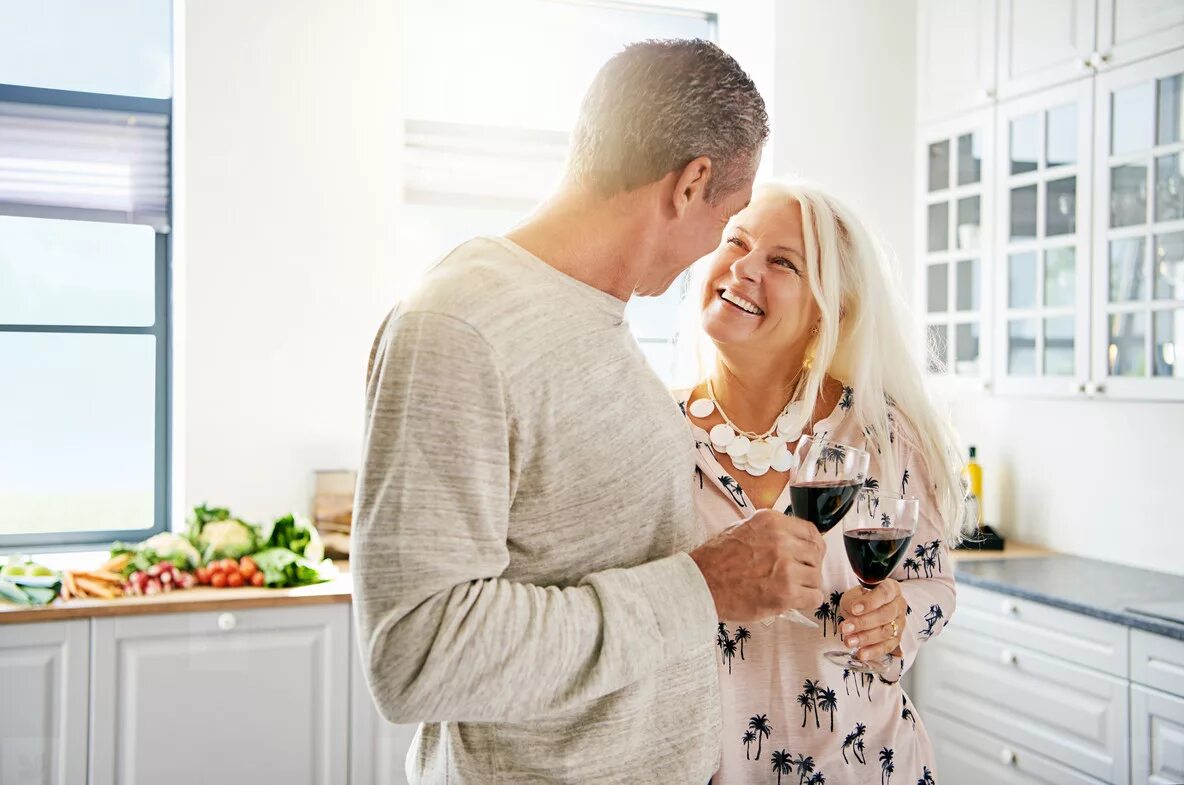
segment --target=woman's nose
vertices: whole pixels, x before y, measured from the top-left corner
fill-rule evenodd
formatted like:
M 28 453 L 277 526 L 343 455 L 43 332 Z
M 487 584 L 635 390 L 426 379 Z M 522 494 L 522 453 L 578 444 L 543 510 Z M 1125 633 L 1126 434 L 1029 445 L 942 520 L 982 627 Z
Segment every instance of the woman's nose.
M 731 271 L 736 278 L 755 282 L 759 281 L 762 268 L 756 255 L 753 251 L 741 257 L 734 262 L 731 267 Z

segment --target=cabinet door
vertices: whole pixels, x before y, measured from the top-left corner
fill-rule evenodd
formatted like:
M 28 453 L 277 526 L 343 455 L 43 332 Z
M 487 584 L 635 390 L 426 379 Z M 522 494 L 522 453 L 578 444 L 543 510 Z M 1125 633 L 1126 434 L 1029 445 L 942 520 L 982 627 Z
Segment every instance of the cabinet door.
M 1070 768 L 1029 749 L 1004 741 L 980 728 L 967 725 L 939 712 L 923 713 L 923 720 L 932 739 L 940 781 L 966 785 L 1102 785 L 1103 781 Z
M 1097 393 L 1112 398 L 1184 400 L 1184 49 L 1102 74 L 1096 78 L 1094 252 L 1093 385 Z
M 73 785 L 86 782 L 89 645 L 89 621 L 73 620 L 0 626 L 0 757 L 0 783 L 20 783 L 24 785 Z
M 920 118 L 925 121 L 954 116 L 964 111 L 988 105 L 994 100 L 995 58 L 995 0 L 920 0 L 918 7 L 918 107 Z
M 1177 785 L 1184 782 L 1184 698 L 1132 684 L 1131 693 L 1132 774 L 1132 782 L 1153 785 Z
M 256 610 L 123 617 L 94 620 L 91 785 L 203 785 L 225 776 L 238 781 L 288 783 L 292 785 L 346 785 L 348 740 L 349 605 L 337 604 Z
M 920 274 L 916 276 L 917 300 L 925 313 L 923 343 L 930 351 L 927 370 L 938 384 L 952 391 L 980 392 L 989 385 L 990 336 L 985 332 L 983 315 L 990 312 L 989 270 L 991 257 L 993 216 L 993 111 L 989 109 L 923 128 L 918 156 L 917 235 L 921 240 L 919 254 Z
M 351 700 L 350 723 L 350 780 L 352 785 L 370 785 L 375 782 L 387 785 L 407 785 L 405 766 L 408 753 L 417 730 L 418 725 L 397 725 L 387 722 L 378 712 L 367 685 L 355 639 L 351 646 L 351 671 L 350 680 Z
M 1003 393 L 1073 396 L 1083 394 L 1089 377 L 1091 210 L 1093 87 L 1085 80 L 1002 103 L 997 108 L 997 199 L 999 219 L 996 223 L 995 333 L 996 389 Z
M 1094 50 L 1095 36 L 1094 0 L 999 0 L 999 34 L 998 95 L 1003 99 L 1092 75 L 1090 59 Z
M 1129 685 L 1128 681 L 1084 668 L 1066 659 L 995 641 L 991 636 L 968 631 L 965 625 L 954 624 L 926 649 L 925 677 L 918 680 L 915 701 L 923 712 L 936 711 L 982 729 L 1011 744 L 1025 746 L 1062 765 L 1114 785 L 1129 783 Z
M 1123 66 L 1135 61 L 1167 52 L 1184 46 L 1184 4 L 1178 0 L 1098 0 L 1098 21 L 1099 27 L 1098 48 L 1102 58 L 1102 69 Z

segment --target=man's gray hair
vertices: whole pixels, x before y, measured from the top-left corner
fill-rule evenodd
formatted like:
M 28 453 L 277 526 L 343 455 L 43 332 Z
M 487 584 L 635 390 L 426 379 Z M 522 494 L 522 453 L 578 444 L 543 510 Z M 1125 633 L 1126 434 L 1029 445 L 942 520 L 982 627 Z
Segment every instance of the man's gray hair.
M 630 45 L 602 66 L 585 95 L 571 141 L 568 168 L 577 181 L 607 196 L 657 181 L 699 157 L 709 157 L 713 166 L 705 195 L 711 202 L 732 192 L 753 176 L 758 154 L 769 134 L 768 118 L 764 102 L 751 79 L 733 58 L 713 43 L 699 39 L 648 40 Z

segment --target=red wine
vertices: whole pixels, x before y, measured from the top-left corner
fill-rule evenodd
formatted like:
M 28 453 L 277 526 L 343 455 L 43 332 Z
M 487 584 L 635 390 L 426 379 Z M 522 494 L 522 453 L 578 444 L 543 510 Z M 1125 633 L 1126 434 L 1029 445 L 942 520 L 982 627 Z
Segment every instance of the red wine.
M 912 538 L 912 533 L 906 530 L 893 528 L 865 528 L 851 530 L 844 532 L 844 542 L 849 561 L 860 582 L 867 588 L 879 583 L 889 576 L 902 559 Z
M 844 517 L 854 502 L 857 493 L 862 486 L 861 481 L 838 480 L 790 486 L 792 514 L 815 524 L 819 531 L 825 534 Z

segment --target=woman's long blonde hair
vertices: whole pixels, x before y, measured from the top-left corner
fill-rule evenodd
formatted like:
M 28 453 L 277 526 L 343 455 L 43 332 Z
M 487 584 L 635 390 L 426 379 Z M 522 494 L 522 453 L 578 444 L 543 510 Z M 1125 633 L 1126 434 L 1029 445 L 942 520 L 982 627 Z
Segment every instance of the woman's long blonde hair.
M 827 374 L 855 389 L 853 413 L 888 477 L 899 476 L 897 448 L 908 447 L 920 453 L 928 473 L 949 544 L 956 544 L 970 520 L 962 477 L 963 464 L 958 438 L 948 419 L 939 413 L 925 387 L 921 365 L 909 329 L 911 319 L 886 250 L 848 206 L 815 185 L 798 181 L 772 181 L 756 187 L 753 198 L 795 200 L 801 205 L 808 281 L 822 318 L 807 354 L 809 362 L 794 391 L 794 399 L 804 402 L 802 426 L 812 414 Z M 705 282 L 706 264 L 693 271 L 690 295 L 684 301 L 675 378 L 683 387 L 699 383 L 714 365 L 714 347 L 702 331 L 697 294 Z

